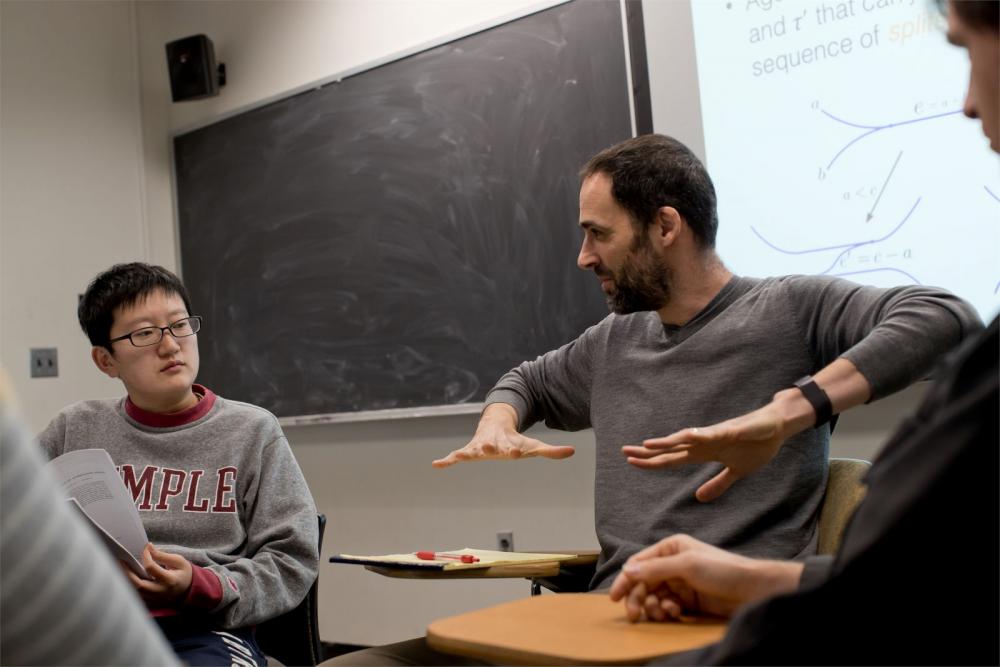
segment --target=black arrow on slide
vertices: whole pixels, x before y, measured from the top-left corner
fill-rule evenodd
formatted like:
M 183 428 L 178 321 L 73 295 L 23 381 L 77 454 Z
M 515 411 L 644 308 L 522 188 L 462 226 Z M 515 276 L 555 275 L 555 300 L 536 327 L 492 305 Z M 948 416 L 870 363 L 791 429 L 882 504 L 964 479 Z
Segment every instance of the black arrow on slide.
M 900 160 L 902 155 L 902 151 L 900 151 L 874 203 L 871 209 L 867 214 L 866 218 L 866 222 L 868 222 L 872 219 L 874 211 L 878 204 L 886 187 Z

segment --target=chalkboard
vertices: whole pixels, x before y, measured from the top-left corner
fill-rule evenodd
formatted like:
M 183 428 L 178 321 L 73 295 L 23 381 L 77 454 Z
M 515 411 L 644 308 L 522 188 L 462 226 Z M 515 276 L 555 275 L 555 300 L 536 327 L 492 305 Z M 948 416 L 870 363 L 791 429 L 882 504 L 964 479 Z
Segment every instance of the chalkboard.
M 627 57 L 618 2 L 575 0 L 385 64 L 176 137 L 174 145 L 182 274 L 197 314 L 203 315 L 200 380 L 225 397 L 252 402 L 285 417 L 477 403 L 502 374 L 517 364 L 570 341 L 608 313 L 597 279 L 575 267 L 581 235 L 577 225 L 578 170 L 592 153 L 631 136 Z

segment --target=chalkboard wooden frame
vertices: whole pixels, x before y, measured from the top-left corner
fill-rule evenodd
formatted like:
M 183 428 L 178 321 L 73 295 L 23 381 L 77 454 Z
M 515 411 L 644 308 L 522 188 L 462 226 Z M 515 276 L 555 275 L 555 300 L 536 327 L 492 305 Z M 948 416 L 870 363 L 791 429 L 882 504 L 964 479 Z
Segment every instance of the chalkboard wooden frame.
M 639 76 L 629 79 L 633 88 L 630 92 L 625 85 L 621 86 L 624 99 L 628 103 L 627 120 L 622 124 L 622 116 L 617 116 L 617 130 L 608 131 L 607 127 L 603 127 L 604 136 L 603 141 L 598 137 L 584 136 L 588 143 L 593 144 L 579 150 L 569 162 L 563 158 L 564 166 L 558 170 L 560 174 L 547 174 L 565 190 L 567 186 L 567 180 L 571 184 L 572 198 L 569 202 L 573 219 L 565 219 L 567 206 L 563 205 L 556 216 L 563 231 L 551 235 L 544 229 L 547 240 L 541 242 L 550 244 L 544 247 L 556 250 L 538 258 L 526 268 L 522 266 L 522 272 L 538 269 L 538 265 L 544 264 L 546 259 L 558 255 L 552 262 L 561 267 L 543 275 L 544 280 L 534 279 L 526 273 L 524 277 L 526 285 L 515 294 L 513 306 L 515 311 L 521 310 L 521 301 L 534 298 L 536 292 L 545 292 L 541 288 L 533 290 L 530 284 L 543 285 L 551 280 L 563 285 L 550 294 L 542 293 L 537 299 L 541 302 L 548 298 L 549 304 L 536 304 L 534 309 L 522 323 L 521 328 L 530 330 L 523 333 L 520 328 L 508 336 L 515 337 L 519 336 L 526 337 L 529 341 L 516 341 L 510 345 L 507 354 L 506 367 L 493 366 L 488 373 L 478 366 L 480 350 L 465 350 L 466 357 L 456 376 L 448 380 L 450 388 L 456 390 L 450 395 L 459 397 L 454 402 L 450 399 L 441 401 L 425 400 L 425 396 L 430 396 L 440 388 L 433 385 L 437 376 L 452 371 L 439 361 L 428 360 L 430 357 L 427 349 L 420 348 L 420 344 L 429 345 L 433 348 L 437 347 L 437 342 L 429 342 L 431 337 L 415 344 L 412 350 L 409 344 L 414 331 L 406 329 L 406 321 L 391 323 L 382 322 L 379 326 L 389 328 L 390 333 L 395 332 L 399 334 L 398 339 L 406 340 L 408 344 L 390 346 L 388 355 L 395 355 L 387 365 L 392 370 L 400 366 L 410 366 L 424 364 L 428 368 L 421 368 L 408 379 L 397 373 L 397 377 L 404 378 L 394 389 L 408 390 L 411 385 L 410 380 L 415 377 L 432 379 L 418 379 L 415 383 L 426 382 L 419 388 L 428 390 L 425 395 L 404 398 L 411 402 L 393 405 L 392 401 L 397 399 L 395 395 L 388 401 L 385 396 L 375 394 L 362 398 L 355 404 L 351 404 L 347 409 L 343 409 L 343 392 L 334 396 L 335 392 L 340 391 L 339 379 L 358 388 L 358 394 L 367 389 L 366 380 L 371 379 L 373 385 L 384 385 L 389 381 L 386 368 L 375 368 L 378 364 L 377 359 L 364 359 L 357 363 L 358 368 L 367 368 L 352 375 L 344 371 L 342 376 L 336 376 L 339 383 L 333 383 L 324 388 L 320 387 L 328 376 L 313 376 L 310 381 L 300 382 L 296 374 L 307 375 L 311 370 L 308 365 L 313 362 L 299 358 L 294 358 L 294 349 L 309 349 L 322 347 L 322 343 L 327 341 L 321 337 L 304 338 L 302 348 L 294 348 L 295 342 L 287 343 L 288 336 L 296 336 L 294 326 L 280 326 L 281 308 L 274 305 L 273 301 L 294 301 L 294 291 L 282 293 L 277 289 L 263 289 L 254 291 L 255 285 L 250 278 L 257 273 L 264 272 L 270 260 L 265 255 L 261 255 L 254 261 L 258 263 L 248 262 L 246 267 L 238 266 L 244 257 L 263 250 L 273 250 L 277 252 L 294 250 L 300 253 L 308 254 L 308 247 L 284 248 L 280 245 L 287 242 L 287 235 L 268 235 L 268 226 L 271 222 L 250 221 L 255 234 L 247 235 L 251 240 L 247 241 L 242 237 L 236 240 L 213 237 L 213 230 L 220 227 L 222 235 L 232 234 L 250 219 L 246 210 L 241 211 L 237 205 L 230 205 L 221 214 L 212 215 L 215 205 L 214 198 L 221 197 L 231 202 L 237 198 L 238 189 L 227 189 L 226 176 L 232 174 L 234 168 L 232 163 L 212 163 L 219 154 L 227 152 L 219 150 L 220 146 L 225 146 L 225 140 L 232 141 L 234 136 L 241 139 L 248 137 L 259 143 L 260 137 L 251 133 L 243 136 L 237 131 L 234 135 L 232 128 L 238 128 L 243 124 L 252 126 L 254 118 L 266 117 L 271 114 L 267 122 L 278 122 L 289 119 L 296 120 L 296 108 L 307 108 L 314 98 L 309 96 L 327 89 L 327 86 L 310 86 L 308 92 L 289 96 L 262 106 L 256 106 L 252 109 L 245 109 L 214 122 L 199 130 L 189 131 L 175 135 L 174 147 L 176 171 L 175 175 L 179 236 L 181 247 L 182 273 L 191 292 L 195 310 L 206 316 L 207 322 L 212 323 L 207 326 L 206 336 L 200 336 L 203 351 L 202 380 L 224 395 L 233 398 L 259 404 L 275 412 L 284 424 L 309 424 L 372 419 L 387 419 L 431 415 L 454 414 L 477 412 L 482 408 L 481 400 L 469 400 L 469 387 L 473 387 L 483 396 L 488 386 L 507 368 L 521 361 L 572 339 L 589 323 L 593 323 L 606 313 L 598 290 L 592 276 L 586 276 L 572 267 L 572 260 L 575 256 L 578 237 L 573 224 L 575 217 L 575 191 L 576 187 L 575 170 L 590 153 L 609 144 L 632 135 L 635 131 L 635 116 L 648 119 L 648 93 L 645 88 L 644 66 Z M 478 35 L 487 34 L 491 40 L 495 37 L 493 31 L 512 25 L 507 34 L 510 39 L 525 39 L 524 34 L 536 41 L 538 37 L 545 38 L 546 25 L 551 26 L 553 18 L 541 17 L 542 24 L 534 24 L 528 27 L 522 28 L 518 21 L 550 12 L 562 12 L 559 16 L 559 20 L 564 20 L 568 26 L 579 25 L 573 23 L 574 17 L 580 16 L 583 10 L 578 8 L 579 3 L 556 4 L 547 3 L 544 9 L 534 11 L 527 15 L 516 19 L 507 19 L 496 24 L 484 31 L 481 26 L 478 30 L 457 39 L 453 37 L 441 40 L 441 44 L 431 47 L 424 46 L 422 50 L 413 50 L 402 56 L 398 54 L 335 76 L 328 80 L 337 83 L 363 76 L 367 73 L 381 71 L 383 77 L 395 63 L 406 63 L 408 58 L 425 59 L 432 63 L 450 65 L 449 57 L 461 59 L 463 53 L 477 48 L 472 40 Z M 639 43 L 641 43 L 641 9 L 638 22 L 635 20 L 634 7 L 630 9 L 629 4 L 637 4 L 627 2 L 621 5 L 614 3 L 616 11 L 620 12 L 618 20 L 621 33 L 616 39 L 621 39 L 622 53 L 602 56 L 608 58 L 619 58 L 624 62 L 622 66 L 627 73 L 630 64 L 634 74 L 636 67 L 637 57 L 644 58 L 644 54 L 628 53 L 629 33 L 638 29 L 640 33 Z M 331 285 L 322 289 L 329 291 L 313 294 L 312 304 L 320 303 L 320 307 L 328 306 L 328 310 L 333 311 L 339 308 L 350 308 L 352 304 L 337 303 L 337 296 L 344 296 L 338 292 L 335 283 L 345 278 L 345 274 L 323 273 L 322 267 L 312 266 L 313 275 L 319 275 Z M 366 298 L 380 305 L 385 310 L 404 308 L 407 304 L 400 302 L 398 291 L 407 289 L 407 284 L 397 282 L 388 290 L 377 291 Z M 469 270 L 474 273 L 477 280 L 500 280 L 506 283 L 514 282 L 517 275 L 503 274 L 492 274 L 478 266 Z M 365 246 L 370 253 L 374 249 L 379 255 L 385 244 L 398 244 L 397 238 L 391 234 L 375 232 L 382 235 L 371 244 Z M 229 369 L 235 368 L 242 373 L 244 367 L 264 364 L 264 370 L 255 375 L 249 374 L 250 383 L 239 377 L 234 378 Z M 488 324 L 485 331 L 472 330 L 463 332 L 451 341 L 460 347 L 479 335 L 490 333 Z M 544 331 L 547 327 L 552 330 L 554 327 L 545 323 L 546 316 L 551 313 L 558 320 L 568 320 L 576 317 L 576 321 L 557 331 Z M 368 337 L 373 337 L 373 345 L 377 343 L 371 333 L 372 327 L 355 328 L 350 335 L 357 338 L 356 343 L 367 343 Z M 343 351 L 324 348 L 316 358 L 315 364 L 331 364 L 331 360 Z M 318 389 L 331 393 L 323 399 L 332 405 L 336 405 L 336 409 L 309 409 L 315 405 L 326 406 L 322 401 L 317 402 L 312 395 Z M 307 225 L 295 227 L 286 221 L 281 222 L 294 230 L 296 240 L 303 234 L 315 234 L 315 229 Z M 482 197 L 484 191 L 488 194 L 494 189 L 492 185 L 486 189 L 458 191 L 462 198 L 475 199 L 474 195 Z M 548 207 L 536 207 L 528 217 L 532 216 L 537 219 L 545 219 L 545 214 L 553 213 Z M 275 361 L 271 367 L 266 366 L 271 355 L 282 351 L 286 353 L 283 363 Z M 476 315 L 482 315 L 482 311 L 476 303 L 470 311 L 466 303 L 465 320 L 469 319 Z M 373 170 L 369 176 L 394 176 L 384 163 L 383 170 Z M 449 267 L 457 262 L 463 262 L 464 254 L 449 255 L 446 261 Z M 330 247 L 326 250 L 331 253 L 330 257 L 336 256 L 339 261 L 349 263 L 351 258 L 342 254 L 337 255 L 334 248 Z M 349 236 L 351 231 L 340 223 L 336 223 L 342 225 L 333 229 L 340 237 Z M 211 187 L 200 191 L 191 184 L 200 184 L 208 174 Z M 394 258 L 396 264 L 388 263 L 384 265 L 394 268 L 398 267 L 401 260 L 408 259 L 398 251 Z M 361 153 L 348 156 L 354 160 L 346 160 L 342 164 L 354 164 L 360 156 L 362 163 L 367 153 Z M 368 345 L 359 345 L 348 352 L 362 355 L 366 353 Z M 274 381 L 275 386 L 270 388 L 270 394 L 266 391 L 260 392 L 261 388 L 280 375 L 281 382 Z M 449 294 L 441 292 L 438 297 L 442 295 L 460 300 L 464 292 Z M 472 234 L 490 234 L 492 229 L 488 227 L 481 227 Z M 294 373 L 284 373 L 290 362 L 299 366 Z M 319 259 L 332 264 L 327 255 L 312 257 L 315 265 Z M 595 3 L 585 11 L 594 12 L 597 5 L 607 7 L 610 3 Z M 463 228 L 453 228 L 448 232 L 461 235 L 467 230 Z M 270 302 L 266 298 L 262 299 L 257 292 L 266 292 L 272 295 Z M 352 358 L 340 361 L 342 367 L 355 362 Z M 229 122 L 228 137 L 219 128 Z M 496 59 L 497 53 L 486 49 L 483 53 Z M 271 328 L 280 328 L 280 335 L 271 335 Z M 539 66 L 552 65 L 551 61 L 540 61 Z M 490 291 L 486 296 L 490 300 L 498 295 Z M 425 223 L 430 223 L 426 217 L 420 221 L 421 230 Z M 315 242 L 321 245 L 329 241 L 317 238 Z M 539 349 L 539 340 L 550 341 Z M 598 64 L 598 74 L 607 74 Z M 233 252 L 231 247 L 234 243 L 241 246 Z M 464 290 L 463 285 L 456 283 L 456 290 Z M 506 300 L 511 301 L 511 293 L 504 293 Z M 536 240 L 533 233 L 527 236 L 532 242 Z M 502 345 L 507 343 L 506 337 L 499 340 Z M 507 134 L 509 138 L 517 139 L 516 134 Z M 244 289 L 233 291 L 234 284 Z M 447 342 L 448 331 L 445 326 L 444 335 Z M 479 373 L 478 379 L 472 377 L 474 371 Z M 528 204 L 532 203 L 529 196 L 525 196 Z M 514 190 L 512 194 L 520 194 L 521 190 Z M 258 206 L 263 206 L 267 203 L 258 201 Z M 573 284 L 567 287 L 567 280 L 573 281 Z M 316 322 L 304 322 L 307 327 Z M 453 322 L 450 326 L 464 326 Z M 302 315 L 297 315 L 300 326 Z M 530 113 L 524 117 L 530 122 Z M 412 178 L 417 178 L 416 174 L 408 174 Z M 555 308 L 554 304 L 558 304 L 563 309 Z M 426 105 L 427 100 L 417 100 Z M 257 180 L 258 184 L 270 182 Z M 466 381 L 467 386 L 457 386 Z M 485 209 L 480 208 L 478 212 L 482 214 Z M 377 313 L 373 316 L 377 319 L 381 316 Z M 440 60 L 434 61 L 435 53 Z M 448 319 L 439 317 L 443 313 L 437 313 L 439 319 Z M 562 125 L 553 125 L 557 130 Z M 640 131 L 649 131 L 644 126 Z M 216 337 L 212 338 L 212 332 L 216 332 Z M 436 348 L 430 352 L 441 352 Z M 456 173 L 446 172 L 453 177 Z M 489 69 L 482 71 L 489 75 Z M 308 175 L 306 171 L 298 176 Z M 574 274 L 567 279 L 567 273 Z M 570 303 L 561 304 L 564 299 Z M 577 311 L 586 313 L 579 316 Z M 399 347 L 406 348 L 400 353 Z M 528 90 L 528 94 L 538 91 Z M 487 383 L 485 379 L 492 374 Z M 540 335 L 535 329 L 542 330 Z M 585 112 L 594 112 L 591 108 Z M 440 247 L 431 251 L 440 251 Z M 627 21 L 625 13 L 629 13 Z M 620 85 L 612 83 L 612 87 Z M 368 277 L 376 277 L 374 273 Z M 383 278 L 379 274 L 378 281 Z M 454 278 L 446 277 L 446 281 Z M 413 70 L 409 72 L 412 78 Z M 415 229 L 411 226 L 405 229 Z M 576 5 L 569 8 L 569 4 Z M 453 165 L 448 169 L 455 169 Z M 281 211 L 279 217 L 285 213 Z M 235 319 L 229 323 L 228 319 Z M 636 108 L 637 102 L 641 105 Z M 437 321 L 431 318 L 432 323 Z M 341 403 L 335 404 L 338 399 Z M 537 148 L 535 154 L 540 152 Z M 289 396 L 295 397 L 293 401 Z M 330 373 L 340 372 L 335 370 Z M 217 218 L 223 218 L 221 222 Z M 205 304 L 209 306 L 207 311 Z M 512 56 L 511 60 L 517 59 Z M 277 159 L 280 162 L 280 155 Z

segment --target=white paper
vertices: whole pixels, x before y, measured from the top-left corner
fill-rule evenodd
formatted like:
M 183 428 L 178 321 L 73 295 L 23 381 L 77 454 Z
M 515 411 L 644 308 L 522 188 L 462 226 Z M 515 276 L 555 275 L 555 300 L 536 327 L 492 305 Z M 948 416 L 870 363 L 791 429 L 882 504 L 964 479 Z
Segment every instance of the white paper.
M 50 461 L 48 467 L 62 488 L 67 498 L 95 528 L 115 556 L 139 576 L 146 579 L 150 578 L 141 563 L 143 550 L 148 539 L 135 504 L 107 452 L 102 449 L 87 449 L 69 452 Z

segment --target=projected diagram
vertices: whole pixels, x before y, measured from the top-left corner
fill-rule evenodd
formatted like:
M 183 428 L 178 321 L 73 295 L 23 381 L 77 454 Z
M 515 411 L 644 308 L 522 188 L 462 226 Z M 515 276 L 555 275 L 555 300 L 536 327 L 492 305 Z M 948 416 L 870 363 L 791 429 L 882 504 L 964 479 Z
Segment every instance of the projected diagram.
M 896 274 L 896 281 L 917 284 L 925 284 L 914 265 L 914 248 L 898 243 L 898 234 L 911 219 L 924 198 L 920 194 L 911 199 L 912 204 L 892 220 L 879 207 L 905 152 L 899 150 L 884 179 L 879 186 L 862 187 L 843 193 L 843 199 L 872 201 L 864 215 L 865 226 L 871 224 L 878 210 L 880 221 L 890 221 L 892 226 L 885 231 L 885 225 L 874 225 L 860 233 L 858 240 L 834 244 L 803 248 L 791 248 L 761 232 L 756 226 L 750 225 L 751 232 L 766 247 L 784 256 L 810 256 L 816 259 L 817 265 L 811 273 L 846 277 L 880 273 Z M 836 124 L 860 130 L 858 134 L 844 143 L 819 170 L 817 177 L 818 181 L 826 181 L 842 156 L 865 139 L 880 132 L 963 114 L 960 110 L 951 110 L 906 120 L 875 125 L 863 124 L 842 118 L 813 102 L 811 108 Z M 985 183 L 982 187 L 984 195 L 994 203 L 1000 206 L 1000 197 Z M 1000 280 L 991 285 L 992 294 L 1000 294 Z M 996 220 L 1000 229 L 1000 216 Z
M 908 120 L 880 125 L 863 125 L 845 120 L 836 116 L 819 106 L 818 102 L 814 102 L 812 106 L 833 121 L 847 126 L 866 130 L 844 145 L 830 160 L 826 168 L 829 172 L 840 156 L 855 144 L 869 136 L 886 130 L 961 114 L 961 110 L 956 110 Z
M 881 287 L 909 284 L 943 287 L 970 301 L 987 320 L 1000 308 L 1000 174 L 977 121 L 964 118 L 961 110 L 968 83 L 968 58 L 945 41 L 941 15 L 925 2 L 831 2 L 827 0 L 798 0 L 794 2 L 701 0 L 691 3 L 706 163 L 717 190 L 720 221 L 717 249 L 722 260 L 738 275 L 818 274 L 838 276 Z M 784 69 L 776 65 L 794 58 L 797 66 Z
M 921 284 L 920 280 L 910 273 L 894 265 L 895 263 L 912 258 L 912 249 L 878 251 L 880 250 L 862 251 L 866 246 L 875 246 L 893 237 L 908 221 L 922 200 L 918 197 L 910 209 L 899 223 L 888 233 L 880 237 L 844 244 L 799 250 L 792 250 L 780 247 L 767 239 L 752 224 L 750 230 L 767 246 L 780 253 L 787 255 L 812 255 L 823 256 L 834 255 L 833 259 L 825 269 L 814 273 L 821 275 L 830 275 L 845 276 L 886 271 L 901 274 L 914 284 Z M 873 268 L 853 269 L 854 265 L 869 265 Z

